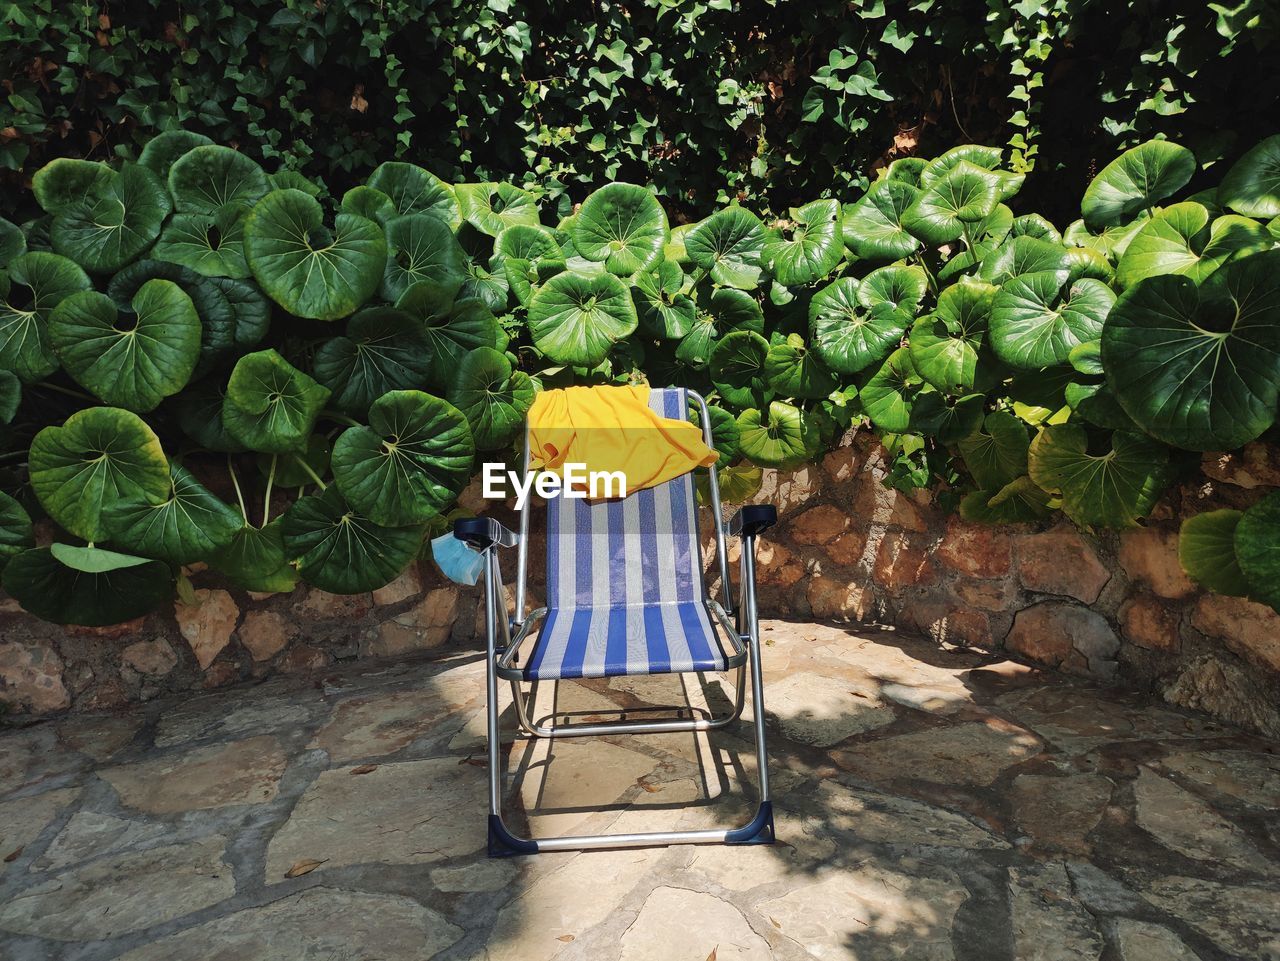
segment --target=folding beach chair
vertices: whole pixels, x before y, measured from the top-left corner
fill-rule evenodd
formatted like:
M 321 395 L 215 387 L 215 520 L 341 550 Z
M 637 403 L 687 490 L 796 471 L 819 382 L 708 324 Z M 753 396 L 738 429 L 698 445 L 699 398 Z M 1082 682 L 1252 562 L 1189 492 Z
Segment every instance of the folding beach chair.
M 768 778 L 754 563 L 755 539 L 777 520 L 772 504 L 742 507 L 725 526 L 722 521 L 716 468 L 709 467 L 710 503 L 724 603 L 708 597 L 703 582 L 697 506 L 692 471 L 619 500 L 595 502 L 556 496 L 547 500 L 547 607 L 525 614 L 529 506 L 520 512 L 518 536 L 491 517 L 456 520 L 454 534 L 485 554 L 489 800 L 489 852 L 492 857 L 549 851 L 691 843 L 772 844 L 774 833 Z M 498 680 L 510 681 L 519 726 L 529 736 L 554 737 L 706 731 L 727 726 L 743 713 L 746 668 L 750 666 L 760 805 L 748 823 L 735 828 L 542 838 L 517 837 L 502 818 L 503 779 L 500 753 Z M 577 678 L 736 671 L 735 697 L 731 712 L 719 717 L 699 708 L 689 708 L 690 717 L 666 720 L 621 720 L 605 723 L 535 723 L 523 685 Z M 653 389 L 649 407 L 666 417 L 687 419 L 690 400 L 700 409 L 706 444 L 711 445 L 710 419 L 702 396 L 683 389 Z M 497 549 L 517 547 L 518 563 L 514 617 L 508 618 Z M 726 535 L 741 537 L 739 595 L 735 620 L 728 570 Z M 529 444 L 526 430 L 523 470 L 529 470 Z

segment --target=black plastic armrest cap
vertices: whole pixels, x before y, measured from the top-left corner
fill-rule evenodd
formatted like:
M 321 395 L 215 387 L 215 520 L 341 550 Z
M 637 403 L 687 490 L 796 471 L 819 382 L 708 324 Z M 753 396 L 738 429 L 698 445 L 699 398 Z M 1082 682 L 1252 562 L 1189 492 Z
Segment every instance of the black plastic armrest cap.
M 742 507 L 730 519 L 728 529 L 730 535 L 744 537 L 757 536 L 777 523 L 777 510 L 775 506 L 770 504 L 761 505 L 747 505 Z
M 453 532 L 455 537 L 478 549 L 486 549 L 491 546 L 512 547 L 518 543 L 518 536 L 494 518 L 481 518 L 461 518 L 454 521 Z

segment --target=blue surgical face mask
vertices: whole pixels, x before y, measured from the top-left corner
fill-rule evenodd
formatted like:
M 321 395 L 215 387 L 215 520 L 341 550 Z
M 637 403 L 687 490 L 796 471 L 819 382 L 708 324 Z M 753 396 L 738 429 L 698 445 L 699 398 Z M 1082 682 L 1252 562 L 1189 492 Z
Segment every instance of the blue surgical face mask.
M 476 585 L 484 569 L 484 555 L 473 549 L 451 532 L 431 540 L 433 559 L 447 578 L 458 584 Z

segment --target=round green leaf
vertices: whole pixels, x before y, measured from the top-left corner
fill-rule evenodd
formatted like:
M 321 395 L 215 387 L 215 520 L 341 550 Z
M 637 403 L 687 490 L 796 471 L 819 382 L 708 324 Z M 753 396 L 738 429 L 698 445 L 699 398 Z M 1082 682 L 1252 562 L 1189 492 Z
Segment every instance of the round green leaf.
M 436 217 L 426 214 L 416 214 L 393 218 L 386 226 L 387 258 L 380 293 L 383 298 L 394 301 L 403 295 L 413 284 L 425 281 L 456 289 L 460 288 L 467 278 L 466 256 L 448 225 Z
M 820 433 L 812 416 L 789 404 L 774 400 L 769 406 L 767 421 L 758 409 L 746 409 L 737 418 L 742 453 L 758 466 L 781 468 L 792 467 L 812 457 L 822 444 Z
M 1124 410 L 1144 430 L 1167 443 L 1192 450 L 1229 450 L 1256 438 L 1274 422 L 1280 390 L 1280 251 L 1267 251 L 1229 262 L 1212 274 L 1199 288 L 1189 278 L 1169 275 L 1150 278 L 1125 291 L 1112 311 L 1102 335 L 1102 356 L 1109 383 Z
M 478 299 L 454 299 L 452 290 L 424 282 L 412 286 L 397 303 L 397 309 L 408 314 L 421 324 L 421 333 L 428 345 L 426 355 L 431 361 L 430 382 L 434 385 L 447 385 L 455 374 L 462 359 L 468 351 L 478 347 L 497 348 L 500 344 L 500 328 L 491 310 Z
M 1217 191 L 1217 199 L 1220 204 L 1248 217 L 1273 218 L 1280 214 L 1280 133 L 1263 140 L 1243 155 L 1224 177 Z
M 1198 514 L 1183 521 L 1180 532 L 1178 550 L 1180 563 L 1186 573 L 1202 586 L 1217 593 L 1244 597 L 1249 591 L 1248 581 L 1239 564 L 1235 548 L 1235 534 L 1243 512 L 1229 509 L 1221 509 Z
M 4 570 L 3 586 L 29 613 L 53 623 L 92 626 L 112 625 L 139 618 L 172 598 L 173 578 L 169 568 L 159 561 L 148 561 L 99 573 L 78 570 L 59 561 L 49 548 L 27 550 L 13 558 Z
M 456 230 L 462 221 L 459 204 L 452 187 L 422 168 L 409 163 L 397 162 L 385 162 L 375 169 L 368 182 L 368 186 L 388 196 L 398 214 L 426 213 L 434 215 Z
M 349 213 L 338 213 L 333 232 L 323 225 L 323 209 L 317 200 L 298 190 L 287 189 L 272 191 L 250 211 L 244 230 L 245 253 L 254 276 L 268 295 L 289 312 L 309 319 L 332 320 L 352 314 L 376 291 L 382 279 L 388 251 L 382 228 L 372 221 Z
M 869 309 L 885 304 L 914 315 L 929 286 L 925 272 L 921 268 L 899 265 L 891 265 L 874 270 L 862 280 L 857 290 L 858 302 Z
M 504 228 L 496 237 L 494 250 L 496 255 L 505 258 L 513 258 L 536 262 L 544 260 L 563 262 L 564 255 L 551 230 L 538 224 L 517 223 Z
M 124 498 L 106 511 L 108 525 L 112 531 L 112 540 L 139 554 L 159 559 L 174 565 L 184 565 L 209 560 L 215 552 L 229 545 L 245 522 L 240 514 L 209 491 L 185 468 L 171 464 L 171 491 L 166 499 L 158 503 L 143 499 Z
M 716 346 L 723 335 L 734 330 L 750 330 L 761 334 L 764 330 L 764 317 L 760 305 L 750 293 L 733 288 L 716 288 L 705 302 L 705 308 L 697 311 L 692 326 L 676 347 L 676 359 L 696 370 L 707 367 Z
M 788 236 L 775 236 L 766 241 L 762 254 L 762 262 L 768 266 L 779 284 L 787 286 L 801 286 L 823 279 L 839 264 L 843 253 L 843 228 L 840 204 L 834 200 L 817 200 L 789 212 L 795 225 Z
M 4 218 L 0 218 L 0 269 L 7 269 L 13 261 L 26 252 L 27 246 L 25 236 L 20 228 Z
M 111 533 L 106 514 L 123 500 L 138 500 L 153 503 L 161 502 L 170 492 L 170 470 L 158 437 L 135 413 L 112 407 L 92 407 L 71 415 L 62 426 L 44 427 L 33 439 L 29 457 L 29 476 L 34 492 L 48 515 L 67 531 L 87 541 L 106 540 Z
M 918 320 L 911 330 L 909 349 L 913 367 L 926 382 L 942 393 L 962 394 L 977 390 L 984 391 L 993 386 L 995 363 L 985 345 L 988 321 L 997 288 L 965 278 L 943 291 L 934 313 Z
M 360 185 L 349 190 L 342 196 L 341 209 L 345 212 L 357 215 L 373 221 L 384 227 L 391 220 L 399 215 L 391 198 L 380 190 L 368 186 Z
M 233 340 L 236 347 L 251 347 L 258 343 L 267 333 L 271 318 L 271 304 L 255 285 L 245 281 L 228 277 L 209 277 L 208 282 L 218 289 L 229 304 L 234 315 L 234 325 Z M 199 313 L 201 303 L 193 296 Z M 202 363 L 204 359 L 204 344 L 202 340 Z
M 964 233 L 966 225 L 980 221 L 992 214 L 1001 198 L 1003 181 L 997 174 L 961 159 L 945 174 L 926 185 L 910 208 L 902 216 L 903 226 L 912 234 L 930 244 L 943 244 L 959 239 Z
M 35 546 L 33 525 L 29 516 L 20 503 L 10 495 L 0 492 L 0 574 L 12 558 L 22 552 Z
M 920 243 L 903 225 L 903 216 L 919 196 L 919 189 L 899 180 L 883 179 L 876 182 L 860 200 L 844 210 L 842 226 L 844 242 L 857 257 L 872 260 L 896 260 L 909 256 L 920 247 Z
M 1202 204 L 1184 201 L 1159 211 L 1145 224 L 1128 245 L 1116 268 L 1117 279 L 1122 286 L 1128 287 L 1147 277 L 1169 274 L 1184 274 L 1199 283 L 1228 259 L 1240 251 L 1259 250 L 1272 246 L 1271 238 L 1263 226 L 1248 218 L 1232 215 L 1219 217 L 1210 223 L 1210 213 Z
M 744 290 L 752 290 L 759 286 L 761 270 L 761 258 L 766 237 L 765 228 L 756 215 L 739 206 L 730 206 L 715 213 L 692 228 L 684 237 L 685 250 L 689 259 L 702 270 L 706 271 L 715 283 Z
M 577 253 L 591 262 L 602 262 L 610 273 L 625 276 L 651 268 L 662 257 L 662 250 L 669 237 L 667 216 L 658 201 L 647 188 L 620 182 L 608 185 L 592 193 L 583 203 L 570 230 L 570 236 Z
M 1081 206 L 1083 218 L 1090 227 L 1099 228 L 1116 224 L 1170 196 L 1186 185 L 1197 168 L 1195 158 L 1189 149 L 1168 141 L 1152 140 L 1126 151 L 1100 171 L 1085 191 Z
M 1110 449 L 1100 454 L 1090 453 L 1086 431 L 1077 424 L 1058 424 L 1044 428 L 1029 447 L 1029 475 L 1044 490 L 1062 495 L 1062 510 L 1077 524 L 1115 528 L 1131 527 L 1148 514 L 1167 484 L 1168 448 L 1140 434 L 1118 431 L 1111 435 Z
M 717 478 L 721 504 L 743 504 L 755 497 L 762 487 L 763 471 L 760 467 L 748 464 L 717 467 Z M 694 476 L 699 504 L 710 504 L 709 477 L 701 472 Z
M 1248 583 L 1250 596 L 1280 611 L 1280 492 L 1274 492 L 1245 511 L 1236 528 L 1234 538 L 1235 552 L 1241 570 Z
M 910 314 L 885 302 L 867 310 L 858 300 L 859 284 L 852 278 L 840 278 L 818 292 L 810 301 L 809 314 L 810 329 L 814 350 L 830 369 L 841 374 L 853 374 L 882 359 L 904 335 L 911 320 Z
M 468 482 L 475 448 L 468 421 L 460 411 L 442 399 L 417 391 L 392 391 L 374 403 L 369 412 L 369 427 L 352 427 L 343 433 L 333 447 L 332 468 L 338 489 L 359 512 L 377 523 L 393 527 L 424 522 L 444 511 Z
M 1034 369 L 1066 363 L 1072 349 L 1084 342 L 1098 339 L 1116 298 L 1108 285 L 1087 277 L 1069 283 L 1067 271 L 1040 271 L 1012 278 L 996 293 L 991 310 L 990 329 L 991 342 L 997 357 L 1015 368 Z
M 476 229 L 495 238 L 506 228 L 516 224 L 539 225 L 539 217 L 535 198 L 531 193 L 506 182 L 494 183 L 478 183 L 458 184 L 454 188 L 462 217 Z
M 977 431 L 982 423 L 985 398 L 983 394 L 976 393 L 960 396 L 944 394 L 926 385 L 914 398 L 910 423 L 912 431 L 936 438 L 940 443 L 948 445 L 953 444 Z
M 507 446 L 518 433 L 536 396 L 536 388 L 526 373 L 514 370 L 506 355 L 492 348 L 479 347 L 464 355 L 448 394 L 448 401 L 466 416 L 477 450 L 493 450 Z
M 679 267 L 664 260 L 655 271 L 637 273 L 633 279 L 633 300 L 637 309 L 639 329 L 650 336 L 662 339 L 680 339 L 688 334 L 697 321 L 697 307 L 693 300 L 682 292 L 684 276 Z
M 139 157 L 139 163 L 147 167 L 161 177 L 166 179 L 173 164 L 183 155 L 196 147 L 211 144 L 213 141 L 205 135 L 185 130 L 175 130 L 161 133 L 151 139 L 144 147 Z
M 115 175 L 111 168 L 102 163 L 62 157 L 51 161 L 35 173 L 32 179 L 32 190 L 42 209 L 51 214 L 57 214 L 93 197 L 112 180 Z
M 529 307 L 528 326 L 535 346 L 553 362 L 577 366 L 594 367 L 603 361 L 615 343 L 631 335 L 638 325 L 638 317 L 627 286 L 611 274 L 586 275 L 573 270 L 551 277 L 533 296 Z
M 1049 220 L 1038 214 L 1030 213 L 1016 217 L 1011 226 L 1011 235 L 1015 237 L 1026 236 L 1043 240 L 1056 244 L 1060 244 L 1062 240 L 1062 235 Z
M 984 145 L 964 144 L 951 148 L 936 158 L 927 162 L 919 172 L 919 183 L 925 187 L 944 177 L 958 166 L 961 161 L 965 161 L 977 167 L 992 171 L 999 167 L 1002 157 L 1002 151 L 998 148 Z
M 325 342 L 316 353 L 313 370 L 316 380 L 332 392 L 331 403 L 337 409 L 362 417 L 374 401 L 388 391 L 420 387 L 428 380 L 431 370 L 429 347 L 420 325 L 408 314 L 391 307 L 372 307 L 361 311 L 351 318 L 346 336 L 336 337 Z
M 51 243 L 56 252 L 75 261 L 91 273 L 109 273 L 119 270 L 149 249 L 160 234 L 162 226 L 172 207 L 168 192 L 159 177 L 146 167 L 129 164 L 117 172 L 89 198 L 72 204 L 55 214 L 51 228 Z
M 899 348 L 892 352 L 859 393 L 864 411 L 881 430 L 893 433 L 907 432 L 911 427 L 914 401 L 922 382 L 920 377 L 911 364 L 908 348 Z
M 723 466 L 737 457 L 740 451 L 740 432 L 734 415 L 728 411 L 713 404 L 708 404 L 708 409 L 712 433 L 712 446 L 720 455 L 717 466 L 724 470 Z M 690 407 L 691 419 L 701 428 L 700 410 L 691 402 Z
M 215 552 L 211 560 L 211 566 L 239 586 L 250 591 L 269 593 L 291 591 L 299 580 L 297 571 L 286 559 L 283 538 L 283 518 L 277 518 L 261 529 L 246 525 L 240 528 L 227 546 Z
M 1016 416 L 1004 411 L 993 411 L 985 416 L 981 429 L 956 442 L 964 463 L 975 483 L 980 489 L 997 490 L 1012 482 L 1027 472 L 1029 442 L 1026 427 Z
M 982 260 L 978 276 L 988 283 L 1001 284 L 1015 277 L 1029 273 L 1069 269 L 1067 250 L 1060 244 L 1029 236 L 1016 236 L 1003 243 Z
M 150 253 L 154 258 L 180 264 L 206 276 L 245 278 L 251 276 L 244 254 L 243 236 L 244 218 L 242 209 L 230 205 L 211 214 L 181 213 L 174 215 L 163 231 Z
M 710 363 L 711 378 L 725 401 L 734 407 L 745 408 L 762 401 L 768 386 L 766 368 L 769 344 L 760 334 L 747 330 L 737 330 L 726 334 L 715 346 Z
M 91 280 L 80 267 L 67 258 L 41 251 L 33 251 L 21 255 L 12 262 L 6 274 L 0 273 L 0 369 L 9 370 L 27 384 L 41 379 L 57 370 L 59 365 L 48 335 L 48 322 L 54 308 L 71 294 L 91 288 Z
M 194 147 L 174 162 L 168 173 L 168 184 L 176 209 L 180 213 L 202 214 L 211 216 L 227 205 L 245 207 L 267 196 L 271 188 L 266 174 L 253 159 L 228 147 L 212 144 Z
M 817 355 L 807 347 L 802 337 L 797 334 L 790 334 L 783 342 L 770 345 L 765 362 L 764 375 L 768 386 L 777 396 L 801 399 L 821 399 L 830 394 L 837 386 L 836 380 Z
M 133 297 L 131 313 L 119 313 L 109 296 L 93 291 L 80 291 L 64 299 L 52 313 L 49 324 L 49 337 L 62 366 L 75 380 L 108 405 L 144 412 L 154 409 L 160 401 L 182 389 L 190 379 L 200 354 L 201 324 L 191 299 L 175 284 L 158 278 L 145 283 Z
M 269 453 L 285 453 L 303 450 L 320 412 L 331 392 L 291 365 L 274 350 L 264 350 L 240 357 L 230 377 L 223 405 L 223 423 L 230 436 L 251 450 Z
M 8 424 L 12 422 L 21 403 L 22 397 L 22 383 L 15 374 L 6 370 L 0 370 L 0 424 Z
M 335 594 L 354 594 L 372 591 L 394 580 L 415 558 L 422 544 L 424 529 L 423 524 L 395 527 L 378 525 L 351 507 L 336 488 L 331 487 L 320 494 L 301 498 L 292 505 L 284 517 L 283 532 L 286 555 L 294 559 L 302 578 L 321 589 Z

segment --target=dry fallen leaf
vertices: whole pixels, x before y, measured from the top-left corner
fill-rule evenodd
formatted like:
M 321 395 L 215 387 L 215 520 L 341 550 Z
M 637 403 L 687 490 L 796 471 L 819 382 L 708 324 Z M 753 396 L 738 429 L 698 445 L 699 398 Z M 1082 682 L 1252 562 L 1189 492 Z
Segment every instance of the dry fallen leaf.
M 715 947 L 708 956 L 706 961 L 716 961 L 717 955 L 718 945 L 716 949 Z
M 575 935 L 571 934 L 565 934 L 558 937 L 557 940 L 566 943 L 571 942 L 575 940 Z
M 777 928 L 781 929 L 782 925 L 774 918 L 770 915 L 769 919 L 772 924 Z
M 24 849 L 23 847 L 19 847 L 3 858 L 3 863 L 11 863 L 21 856 Z
M 361 775 L 370 773 L 378 769 L 378 764 L 364 764 L 352 769 L 350 773 L 352 775 Z
M 285 875 L 287 879 L 296 878 L 308 874 L 324 863 L 327 859 L 322 860 L 310 859 L 303 859 L 292 865 Z

